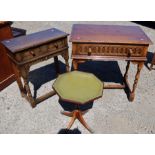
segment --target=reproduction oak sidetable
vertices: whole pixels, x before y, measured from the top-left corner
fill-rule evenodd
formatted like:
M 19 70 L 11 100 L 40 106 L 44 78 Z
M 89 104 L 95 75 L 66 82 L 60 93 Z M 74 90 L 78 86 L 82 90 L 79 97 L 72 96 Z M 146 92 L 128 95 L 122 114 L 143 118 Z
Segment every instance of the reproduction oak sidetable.
M 42 96 L 35 99 L 33 98 L 28 82 L 28 77 L 31 64 L 32 65 L 48 59 L 53 57 L 54 59 L 56 70 L 58 74 L 59 72 L 58 55 L 60 55 L 65 59 L 66 65 L 66 70 L 69 71 L 69 67 L 68 58 L 69 60 L 68 51 L 68 45 L 67 38 L 68 34 L 57 29 L 53 28 L 47 30 L 35 33 L 20 37 L 3 41 L 3 45 L 8 49 L 8 55 L 12 63 L 12 64 L 18 85 L 22 96 L 26 98 L 31 104 L 32 107 L 35 107 L 37 103 L 38 103 L 54 95 L 55 95 L 55 91 L 52 91 Z M 22 76 L 24 83 L 25 84 L 22 83 L 21 78 Z
M 137 26 L 131 26 L 109 25 L 97 25 L 79 24 L 75 24 L 74 26 L 73 24 L 72 32 L 70 38 L 71 43 L 72 41 L 72 51 L 73 67 L 76 71 L 78 68 L 78 64 L 86 61 L 89 60 L 112 61 L 123 60 L 127 61 L 126 71 L 124 75 L 123 85 L 117 84 L 119 85 L 105 85 L 104 88 L 117 88 L 121 89 L 127 88 L 129 91 L 129 101 L 133 101 L 135 96 L 135 92 L 140 75 L 140 72 L 146 60 L 147 51 L 148 51 L 149 44 L 152 44 L 151 40 L 147 37 L 145 33 Z M 131 62 L 137 65 L 137 70 L 134 82 L 132 90 L 129 85 L 128 78 L 128 71 L 130 66 L 130 62 Z

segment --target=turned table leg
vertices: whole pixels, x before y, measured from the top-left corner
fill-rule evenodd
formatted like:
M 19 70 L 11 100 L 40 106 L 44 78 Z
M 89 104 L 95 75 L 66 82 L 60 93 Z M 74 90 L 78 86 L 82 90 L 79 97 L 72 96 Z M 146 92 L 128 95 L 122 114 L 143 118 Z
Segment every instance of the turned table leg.
M 126 70 L 124 76 L 125 92 L 126 91 L 128 97 L 131 92 L 131 90 L 128 80 L 128 73 L 130 66 L 130 61 L 127 61 Z
M 86 62 L 86 60 L 80 59 L 81 60 L 75 59 L 73 59 L 72 64 L 73 64 L 73 68 L 74 70 L 78 70 L 78 65 L 82 63 Z
M 15 64 L 13 62 L 12 65 L 15 76 L 19 89 L 22 97 L 24 97 L 26 92 L 26 91 L 21 80 L 21 78 L 19 70 Z
M 132 91 L 130 93 L 129 97 L 129 101 L 133 101 L 135 96 L 135 92 L 138 82 L 140 76 L 140 72 L 144 64 L 144 62 L 138 62 L 137 68 L 137 72 L 135 78 Z
M 73 59 L 72 63 L 73 65 L 73 70 L 78 70 L 78 60 Z
M 24 84 L 24 86 L 26 90 L 26 99 L 30 102 L 32 107 L 34 108 L 36 105 L 36 103 L 33 97 L 32 98 L 32 94 L 28 83 L 28 78 L 30 66 L 25 66 L 21 68 L 21 74 L 23 78 Z
M 66 66 L 66 70 L 68 73 L 70 69 L 69 68 L 69 61 L 68 63 L 69 57 L 69 56 L 68 52 L 69 54 L 68 50 L 66 51 L 61 54 L 65 61 Z
M 58 76 L 60 72 L 59 65 L 58 57 L 56 56 L 54 56 L 54 60 L 56 73 Z
M 66 70 L 68 73 L 70 69 L 69 68 L 69 61 L 68 63 L 69 57 L 68 52 L 66 52 L 65 60 L 66 66 Z
M 155 52 L 151 63 L 150 70 L 152 70 L 153 66 L 155 63 Z
M 124 79 L 128 79 L 128 73 L 130 66 L 130 61 L 127 62 L 126 70 L 124 75 Z

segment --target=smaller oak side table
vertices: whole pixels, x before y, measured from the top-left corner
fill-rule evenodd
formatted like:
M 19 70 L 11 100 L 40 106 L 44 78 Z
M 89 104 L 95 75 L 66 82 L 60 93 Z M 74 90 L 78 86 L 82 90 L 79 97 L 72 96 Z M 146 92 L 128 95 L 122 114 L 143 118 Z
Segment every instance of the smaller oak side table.
M 54 58 L 56 72 L 59 73 L 58 55 L 61 55 L 65 60 L 66 66 L 66 70 L 69 71 L 69 67 L 68 58 L 69 60 L 68 51 L 68 47 L 67 38 L 68 34 L 55 28 L 50 29 L 38 32 L 24 36 L 7 40 L 3 41 L 2 44 L 6 47 L 8 54 L 9 57 L 12 63 L 13 68 L 15 75 L 22 97 L 24 97 L 30 102 L 32 107 L 34 107 L 40 102 L 56 94 L 52 91 L 46 94 L 35 99 L 32 95 L 28 82 L 28 78 L 30 67 L 33 65 L 51 58 Z M 22 84 L 21 78 L 23 78 L 23 82 Z

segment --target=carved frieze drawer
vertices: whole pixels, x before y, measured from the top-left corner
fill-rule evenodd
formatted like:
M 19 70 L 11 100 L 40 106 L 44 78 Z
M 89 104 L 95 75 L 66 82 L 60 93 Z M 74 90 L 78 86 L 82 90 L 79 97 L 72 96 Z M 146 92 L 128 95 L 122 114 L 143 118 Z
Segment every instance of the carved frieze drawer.
M 68 47 L 67 40 L 67 38 L 63 38 L 65 39 L 58 40 L 53 42 L 51 42 L 47 44 L 43 45 L 30 49 L 27 50 L 19 53 L 16 53 L 15 56 L 16 61 L 21 62 L 28 60 L 31 60 L 32 58 L 36 58 L 49 53 L 49 54 L 53 53 L 53 54 L 57 52 L 57 51 L 62 49 L 66 47 Z
M 100 44 L 74 44 L 73 47 L 73 54 L 84 55 L 94 55 L 105 56 L 103 55 L 108 56 L 133 56 L 135 57 L 144 56 L 147 54 L 143 52 L 145 51 L 144 50 L 145 46 L 138 46 L 134 45 L 136 46 L 130 45 L 116 45 Z

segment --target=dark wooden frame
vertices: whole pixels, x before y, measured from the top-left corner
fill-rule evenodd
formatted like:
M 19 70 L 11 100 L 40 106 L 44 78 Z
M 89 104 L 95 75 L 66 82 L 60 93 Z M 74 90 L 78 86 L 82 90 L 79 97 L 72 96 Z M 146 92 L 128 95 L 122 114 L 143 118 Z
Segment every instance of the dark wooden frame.
M 0 91 L 7 87 L 9 85 L 13 82 L 15 81 L 15 76 L 9 59 L 7 55 L 7 49 L 4 48 L 0 42 L 0 49 L 1 55 L 0 60 L 2 64 L 1 68 L 3 68 L 2 72 L 0 72 L 2 80 L 0 80 Z M 22 36 L 26 34 L 26 30 L 22 29 L 16 28 L 11 27 L 11 24 L 14 22 L 5 21 L 1 22 L 0 20 L 0 32 L 1 34 L 0 41 L 4 41 L 3 40 L 17 37 Z

